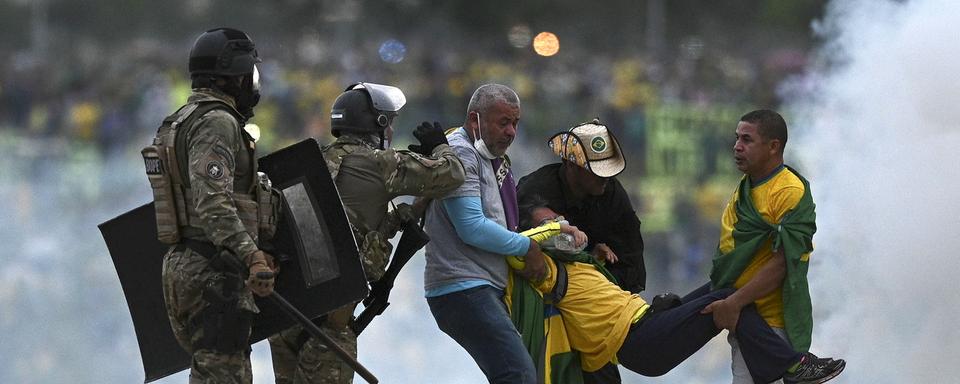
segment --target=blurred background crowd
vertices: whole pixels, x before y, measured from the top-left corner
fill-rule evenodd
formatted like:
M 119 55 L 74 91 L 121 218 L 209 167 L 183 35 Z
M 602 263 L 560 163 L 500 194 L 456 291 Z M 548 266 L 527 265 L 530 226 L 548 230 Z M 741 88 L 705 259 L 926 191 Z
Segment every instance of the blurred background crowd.
M 0 305 L 18 310 L 0 312 L 0 328 L 5 334 L 0 360 L 12 359 L 11 369 L 0 370 L 0 382 L 22 382 L 23 373 L 39 370 L 54 379 L 65 356 L 99 347 L 137 352 L 129 338 L 118 348 L 110 336 L 129 331 L 121 293 L 95 225 L 150 199 L 139 153 L 163 118 L 186 100 L 190 86 L 185 64 L 192 41 L 205 29 L 222 26 L 241 28 L 253 38 L 261 57 L 262 99 L 251 122 L 261 127 L 261 155 L 308 137 L 329 143 L 329 109 L 335 97 L 350 83 L 361 81 L 397 85 L 409 100 L 395 123 L 395 147 L 412 142 L 411 130 L 423 119 L 454 127 L 462 122 L 470 93 L 480 84 L 499 81 L 520 93 L 522 109 L 520 134 L 510 152 L 518 178 L 555 159 L 547 153 L 546 140 L 554 133 L 598 116 L 618 137 L 627 159 L 627 169 L 618 177 L 632 197 L 647 244 L 648 292 L 684 291 L 705 281 L 717 239 L 720 212 L 740 175 L 732 164 L 733 132 L 739 117 L 749 110 L 782 106 L 777 84 L 803 72 L 814 58 L 811 25 L 824 13 L 824 0 L 746 0 L 737 2 L 644 0 L 574 1 L 278 0 L 274 1 L 190 0 L 159 1 L 135 0 L 0 0 L 0 181 L 0 238 L 9 257 L 0 270 Z M 79 346 L 56 350 L 30 348 L 53 329 L 71 336 Z M 534 38 L 543 31 L 555 34 L 560 49 L 549 57 L 535 49 Z M 22 324 L 31 315 L 58 319 L 44 331 Z M 87 312 L 82 323 L 58 313 Z M 92 311 L 105 298 L 112 304 L 109 310 Z M 69 331 L 88 329 L 92 321 L 95 333 Z
M 450 1 L 437 4 L 419 0 L 373 1 L 254 1 L 241 5 L 225 0 L 159 2 L 98 0 L 80 2 L 48 0 L 0 2 L 0 54 L 7 59 L 0 63 L 0 143 L 6 164 L 5 179 L 26 183 L 58 172 L 81 183 L 64 187 L 73 198 L 94 200 L 116 186 L 97 184 L 111 176 L 89 166 L 138 161 L 133 154 L 147 142 L 162 119 L 184 101 L 190 89 L 185 57 L 194 38 L 207 27 L 233 25 L 251 34 L 263 59 L 263 97 L 253 120 L 263 131 L 261 148 L 270 151 L 311 136 L 329 142 L 329 105 L 345 86 L 358 80 L 398 85 L 409 100 L 397 123 L 396 144 L 404 145 L 413 139 L 408 133 L 421 120 L 437 120 L 450 127 L 462 122 L 469 93 L 480 83 L 501 81 L 519 91 L 523 105 L 521 136 L 512 151 L 519 176 L 553 159 L 526 153 L 546 153 L 545 140 L 553 133 L 597 116 L 617 134 L 626 152 L 629 167 L 621 176 L 649 236 L 649 262 L 674 278 L 703 277 L 697 270 L 715 245 L 716 223 L 736 173 L 731 160 L 732 131 L 740 115 L 754 108 L 778 108 L 777 83 L 804 69 L 810 45 L 809 23 L 822 12 L 822 1 L 745 1 L 727 5 L 709 1 L 613 1 L 588 6 L 578 1 L 482 2 Z M 560 50 L 548 58 L 535 53 L 531 39 L 542 30 L 556 34 Z M 20 189 L 18 198 L 37 201 L 17 204 L 19 215 L 28 216 L 44 195 Z M 57 160 L 83 169 L 82 176 L 69 167 L 43 168 Z

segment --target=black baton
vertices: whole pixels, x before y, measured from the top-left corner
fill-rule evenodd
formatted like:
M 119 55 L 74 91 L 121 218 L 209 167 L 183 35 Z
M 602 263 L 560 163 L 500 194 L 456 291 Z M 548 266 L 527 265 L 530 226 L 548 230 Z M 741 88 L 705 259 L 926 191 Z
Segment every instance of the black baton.
M 332 339 L 323 332 L 320 328 L 289 302 L 275 291 L 266 297 L 279 307 L 287 315 L 298 322 L 312 336 L 322 341 L 328 347 L 336 353 L 340 359 L 346 363 L 366 381 L 371 384 L 378 384 L 378 379 L 359 362 Z M 273 276 L 273 272 L 257 272 L 257 278 L 268 279 Z

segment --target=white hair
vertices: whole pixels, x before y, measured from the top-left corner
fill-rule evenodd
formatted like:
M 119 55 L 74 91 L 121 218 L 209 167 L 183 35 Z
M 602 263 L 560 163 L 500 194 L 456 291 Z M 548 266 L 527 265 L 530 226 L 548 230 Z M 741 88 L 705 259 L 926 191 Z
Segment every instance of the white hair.
M 484 113 L 488 111 L 492 106 L 503 103 L 519 108 L 519 98 L 515 91 L 505 85 L 490 83 L 492 84 L 485 84 L 477 88 L 473 94 L 468 104 L 467 113 L 474 111 Z

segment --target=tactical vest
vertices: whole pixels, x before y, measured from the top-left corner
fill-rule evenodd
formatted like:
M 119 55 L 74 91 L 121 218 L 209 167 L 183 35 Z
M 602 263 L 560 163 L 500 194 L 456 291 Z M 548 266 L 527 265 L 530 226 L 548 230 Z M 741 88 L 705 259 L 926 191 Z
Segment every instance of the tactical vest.
M 383 275 L 392 252 L 392 246 L 387 235 L 380 228 L 389 224 L 386 219 L 384 223 L 368 223 L 377 225 L 377 229 L 368 231 L 360 228 L 357 224 L 360 220 L 352 209 L 345 209 L 355 239 L 357 243 L 368 281 L 376 281 Z M 332 178 L 336 184 L 343 158 L 353 152 L 345 147 L 353 145 L 339 142 L 335 142 L 322 148 L 323 155 Z M 394 235 L 390 232 L 389 236 Z
M 222 101 L 209 99 L 190 102 L 165 119 L 160 127 L 152 145 L 147 146 L 141 151 L 154 198 L 158 238 L 162 243 L 173 244 L 179 242 L 182 237 L 202 234 L 199 217 L 190 187 L 188 171 L 188 137 L 181 128 L 192 126 L 198 118 L 215 109 L 226 110 L 239 121 L 244 120 L 237 111 Z M 233 198 L 240 219 L 249 235 L 256 241 L 260 238 L 270 238 L 275 233 L 279 207 L 279 194 L 274 192 L 266 174 L 255 172 L 256 164 L 251 149 L 250 164 L 237 163 L 237 167 L 250 167 L 250 179 L 235 178 Z

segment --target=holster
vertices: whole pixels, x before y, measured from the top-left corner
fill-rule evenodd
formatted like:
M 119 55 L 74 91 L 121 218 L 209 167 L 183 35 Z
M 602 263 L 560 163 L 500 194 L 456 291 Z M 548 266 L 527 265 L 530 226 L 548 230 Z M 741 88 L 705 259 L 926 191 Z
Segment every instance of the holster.
M 243 351 L 249 348 L 249 335 L 252 324 L 252 312 L 238 308 L 239 292 L 243 285 L 238 275 L 231 273 L 224 273 L 225 278 L 220 286 L 213 285 L 206 287 L 203 293 L 203 298 L 208 304 L 196 318 L 203 331 L 203 335 L 197 342 L 196 348 L 205 349 L 211 349 L 228 354 Z
M 188 248 L 210 260 L 210 267 L 220 273 L 221 278 L 204 287 L 202 298 L 208 304 L 191 321 L 191 335 L 202 330 L 202 336 L 194 342 L 194 349 L 209 349 L 228 354 L 244 351 L 249 352 L 249 336 L 252 325 L 253 312 L 242 309 L 238 306 L 240 294 L 244 288 L 247 272 L 245 268 L 239 268 L 238 264 L 225 258 L 236 258 L 226 250 L 219 250 L 211 243 L 182 238 L 177 250 Z

